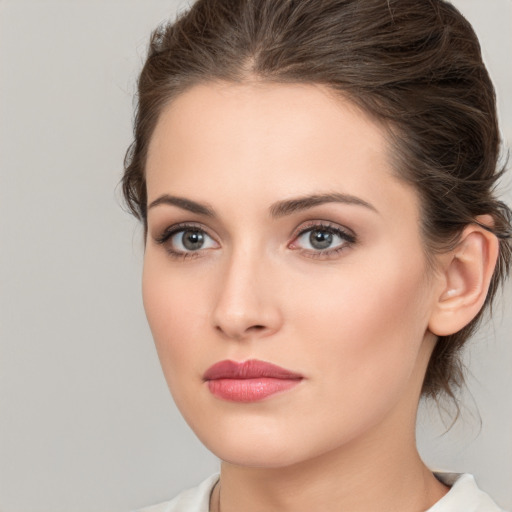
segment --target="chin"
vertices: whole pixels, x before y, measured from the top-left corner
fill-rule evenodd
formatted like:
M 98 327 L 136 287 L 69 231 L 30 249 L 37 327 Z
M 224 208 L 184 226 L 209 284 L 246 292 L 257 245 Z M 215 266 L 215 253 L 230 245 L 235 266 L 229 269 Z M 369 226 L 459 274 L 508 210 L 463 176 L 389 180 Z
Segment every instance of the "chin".
M 288 467 L 299 463 L 302 459 L 301 454 L 296 450 L 292 450 L 274 449 L 270 446 L 251 446 L 206 446 L 222 461 L 233 465 L 251 468 L 257 468 L 274 469 Z
M 240 421 L 234 429 L 232 425 L 210 425 L 210 429 L 206 432 L 202 429 L 195 429 L 194 425 L 190 425 L 202 443 L 217 457 L 224 462 L 241 467 L 274 469 L 290 467 L 315 458 L 333 449 L 333 439 L 303 435 L 300 429 L 286 428 L 276 425 L 272 429 L 272 421 L 257 423 L 252 423 Z
M 189 422 L 189 425 L 199 439 L 216 457 L 230 464 L 247 467 L 274 468 L 292 465 L 301 459 L 299 448 L 303 441 L 298 443 L 279 427 L 273 428 L 265 422 L 255 421 L 246 421 L 239 417 L 239 421 L 217 421 L 209 424 L 208 429 L 204 429 L 204 423 Z

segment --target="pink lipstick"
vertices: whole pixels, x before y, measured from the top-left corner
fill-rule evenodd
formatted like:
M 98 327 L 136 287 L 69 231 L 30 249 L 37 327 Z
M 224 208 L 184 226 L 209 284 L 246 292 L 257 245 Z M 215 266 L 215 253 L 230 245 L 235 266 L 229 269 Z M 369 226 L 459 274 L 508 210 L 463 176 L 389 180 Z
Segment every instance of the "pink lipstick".
M 258 360 L 248 360 L 242 363 L 226 360 L 215 364 L 206 371 L 203 378 L 212 394 L 225 400 L 248 403 L 258 401 L 296 386 L 304 378 L 300 375 L 270 363 Z

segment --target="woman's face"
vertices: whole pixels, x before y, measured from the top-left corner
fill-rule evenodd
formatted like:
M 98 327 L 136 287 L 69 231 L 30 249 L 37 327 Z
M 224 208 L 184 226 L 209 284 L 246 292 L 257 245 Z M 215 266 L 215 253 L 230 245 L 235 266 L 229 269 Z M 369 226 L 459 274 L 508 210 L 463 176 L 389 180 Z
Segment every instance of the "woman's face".
M 304 461 L 334 450 L 347 449 L 369 439 L 382 441 L 411 427 L 434 336 L 428 332 L 429 318 L 438 290 L 428 274 L 419 229 L 419 207 L 416 192 L 393 175 L 382 129 L 347 101 L 332 97 L 324 87 L 298 84 L 214 84 L 195 86 L 175 99 L 163 112 L 151 141 L 147 164 L 148 228 L 143 277 L 143 293 L 145 308 L 167 382 L 182 414 L 204 444 L 222 459 L 240 465 L 278 467 Z M 266 362 L 288 371 L 284 372 L 268 366 Z

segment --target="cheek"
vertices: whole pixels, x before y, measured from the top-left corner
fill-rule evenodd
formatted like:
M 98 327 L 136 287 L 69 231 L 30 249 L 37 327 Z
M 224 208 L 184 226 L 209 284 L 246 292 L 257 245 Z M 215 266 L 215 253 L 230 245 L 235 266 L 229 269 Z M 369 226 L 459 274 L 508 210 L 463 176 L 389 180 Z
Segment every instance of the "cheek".
M 330 376 L 329 382 L 338 381 L 342 385 L 330 387 L 338 393 L 353 396 L 356 390 L 371 399 L 372 394 L 382 397 L 383 393 L 397 393 L 413 373 L 428 322 L 427 290 L 422 265 L 398 261 L 396 257 L 387 264 L 382 260 L 376 272 L 369 266 L 345 267 L 322 280 L 307 284 L 302 282 L 302 290 L 317 290 L 308 296 L 307 300 L 301 301 L 299 290 L 289 295 L 297 297 L 293 307 L 296 328 L 306 344 L 313 343 L 314 349 L 309 349 L 314 367 L 324 374 Z
M 206 286 L 199 280 L 192 283 L 177 271 L 172 269 L 166 262 L 148 252 L 145 256 L 142 284 L 142 292 L 145 311 L 164 373 L 170 385 L 174 376 L 178 377 L 180 371 L 193 369 L 200 364 L 201 347 L 199 342 L 204 334 L 209 319 L 204 305 L 207 298 Z

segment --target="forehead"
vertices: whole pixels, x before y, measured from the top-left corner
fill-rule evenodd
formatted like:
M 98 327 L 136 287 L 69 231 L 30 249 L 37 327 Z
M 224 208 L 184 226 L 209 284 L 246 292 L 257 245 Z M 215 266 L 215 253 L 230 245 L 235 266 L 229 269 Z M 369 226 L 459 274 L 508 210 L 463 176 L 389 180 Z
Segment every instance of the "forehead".
M 256 165 L 259 159 L 281 156 L 305 155 L 321 147 L 336 146 L 347 156 L 359 149 L 359 154 L 384 156 L 386 146 L 382 129 L 347 99 L 324 86 L 311 84 L 276 84 L 257 82 L 234 84 L 223 82 L 215 82 L 195 86 L 175 98 L 163 111 L 153 135 L 149 151 L 148 165 L 151 166 L 155 157 L 179 153 L 188 158 L 201 157 L 204 151 L 214 152 L 215 146 L 222 145 L 222 153 L 232 156 L 253 152 L 252 158 Z M 225 146 L 230 143 L 231 147 L 228 154 Z M 188 154 L 184 149 L 193 149 Z M 187 147 L 192 142 L 193 148 Z
M 324 86 L 307 84 L 275 84 L 263 83 L 233 84 L 220 82 L 194 86 L 173 100 L 162 113 L 151 140 L 146 168 L 149 203 L 162 193 L 194 195 L 193 199 L 211 202 L 213 196 L 224 202 L 243 197 L 247 209 L 250 201 L 270 202 L 292 196 L 323 192 L 337 192 L 355 195 L 385 208 L 395 206 L 404 200 L 416 207 L 415 191 L 395 177 L 388 155 L 389 148 L 383 128 L 348 100 Z

